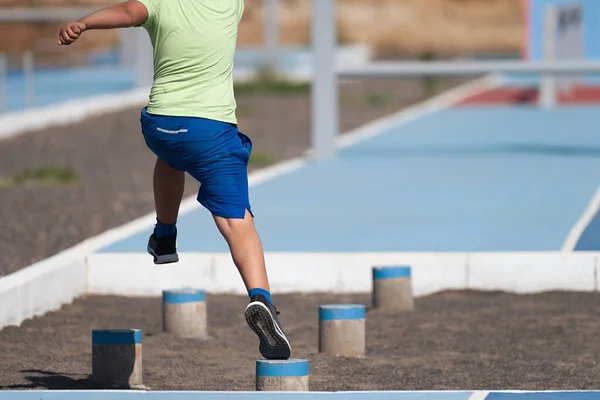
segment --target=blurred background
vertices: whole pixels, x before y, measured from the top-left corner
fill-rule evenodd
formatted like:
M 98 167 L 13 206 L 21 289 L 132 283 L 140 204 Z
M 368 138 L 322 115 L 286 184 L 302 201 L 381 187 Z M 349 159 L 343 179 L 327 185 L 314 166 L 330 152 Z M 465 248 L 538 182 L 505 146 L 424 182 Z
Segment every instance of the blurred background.
M 154 157 L 145 146 L 138 127 L 141 104 L 72 124 L 38 129 L 0 141 L 0 275 L 8 273 L 154 210 L 151 179 Z M 545 61 L 550 54 L 555 59 L 589 65 L 600 58 L 600 2 L 594 0 L 336 0 L 337 42 L 335 61 L 345 68 L 368 68 L 372 63 L 410 61 Z M 0 118 L 10 121 L 32 119 L 47 106 L 83 102 L 101 95 L 119 96 L 152 84 L 152 63 L 148 35 L 142 28 L 87 32 L 73 47 L 56 46 L 57 31 L 63 22 L 81 17 L 98 7 L 114 3 L 101 0 L 0 0 L 0 81 Z M 234 75 L 240 128 L 254 140 L 250 171 L 305 154 L 314 144 L 311 103 L 313 67 L 311 0 L 248 0 L 240 28 Z M 449 121 L 443 120 L 419 129 L 414 138 L 442 147 L 449 131 L 459 140 L 450 142 L 450 146 L 470 146 L 484 141 L 505 140 L 504 147 L 529 139 L 536 143 L 519 143 L 516 152 L 552 151 L 572 154 L 595 149 L 594 121 L 590 114 L 527 114 L 501 114 L 525 105 L 538 110 L 542 73 L 504 74 L 505 84 L 460 99 L 460 105 L 478 109 Z M 332 134 L 340 135 L 495 71 L 481 71 L 470 74 L 421 74 L 341 77 L 337 82 L 339 106 L 339 125 Z M 463 195 L 445 208 L 415 210 L 433 197 L 418 183 L 442 181 L 466 176 L 466 172 L 432 164 L 427 167 L 398 164 L 393 168 L 414 171 L 416 180 L 398 186 L 424 198 L 404 206 L 422 217 L 414 219 L 415 228 L 405 225 L 409 238 L 416 228 L 424 236 L 429 235 L 423 221 L 455 217 L 465 201 L 482 203 L 482 211 L 464 216 L 476 220 L 507 217 L 499 211 L 493 216 L 486 214 L 486 186 L 459 191 L 460 183 L 434 198 Z M 557 182 L 551 177 L 525 183 L 507 180 L 509 187 L 498 189 L 521 198 L 522 204 L 512 198 L 495 199 L 497 206 L 506 208 L 516 223 L 499 238 L 489 236 L 490 243 L 506 243 L 507 249 L 536 249 L 540 246 L 503 241 L 515 229 L 540 225 L 539 218 L 524 222 L 519 213 L 530 214 L 527 194 L 518 194 L 521 187 L 535 187 L 536 182 Z M 600 97 L 594 73 L 570 75 L 570 87 L 557 93 L 558 106 L 596 104 Z M 548 214 L 569 210 L 546 248 L 558 248 L 596 190 L 593 174 L 572 205 L 558 204 Z M 469 246 L 452 244 L 449 236 L 433 244 L 425 241 L 407 249 L 462 249 Z M 459 130 L 477 120 L 488 121 L 471 133 Z M 194 195 L 199 184 L 188 178 L 185 195 Z M 434 178 L 417 174 L 445 169 L 449 175 Z M 524 173 L 491 164 L 491 173 Z M 366 226 L 382 218 L 373 209 L 363 222 Z M 548 27 L 547 5 L 564 7 L 550 19 Z M 396 143 L 402 151 L 407 156 L 407 143 Z M 575 139 L 572 124 L 585 139 Z M 534 160 L 528 165 L 548 169 Z M 578 177 L 564 176 L 570 182 L 579 182 Z M 477 235 L 479 227 L 462 236 Z M 520 127 L 499 131 L 501 126 Z M 32 111 L 21 116 L 15 111 Z M 541 190 L 536 196 L 549 196 Z
M 276 295 L 299 356 L 311 358 L 311 390 L 431 389 L 597 389 L 600 370 L 598 340 L 598 253 L 600 249 L 600 112 L 600 0 L 335 0 L 335 14 L 326 6 L 334 0 L 248 0 L 240 28 L 234 75 L 239 127 L 254 143 L 249 165 L 250 173 L 287 160 L 284 174 L 251 187 L 251 202 L 276 290 L 366 288 L 372 283 L 365 273 L 372 262 L 408 263 L 415 267 L 415 289 L 451 289 L 419 300 L 416 312 L 392 317 L 369 308 L 369 355 L 355 363 L 316 355 L 316 306 L 336 302 L 370 304 L 369 295 Z M 206 209 L 191 210 L 178 220 L 178 251 L 188 259 L 172 268 L 154 268 L 145 250 L 154 215 L 152 176 L 156 158 L 147 148 L 140 131 L 140 115 L 152 77 L 152 52 L 143 28 L 88 32 L 71 47 L 55 45 L 60 26 L 114 0 L 0 0 L 0 277 L 6 276 L 102 233 L 150 214 L 143 227 L 91 251 L 83 262 L 55 259 L 30 274 L 13 274 L 0 285 L 0 320 L 38 315 L 74 293 L 87 295 L 69 307 L 0 331 L 0 388 L 86 388 L 89 365 L 89 331 L 91 327 L 144 327 L 144 366 L 151 389 L 252 389 L 255 338 L 241 329 L 246 296 L 210 296 L 211 341 L 187 345 L 160 334 L 160 300 L 88 294 L 139 294 L 164 285 L 197 284 L 219 291 L 242 283 L 230 281 L 229 257 L 211 257 L 229 251 Z M 199 183 L 187 176 L 185 194 L 194 205 Z M 556 76 L 547 71 L 567 65 L 569 74 Z M 326 153 L 333 146 L 337 151 L 322 160 L 306 156 Z M 336 15 L 335 45 L 328 31 Z M 106 110 L 91 116 L 85 113 L 93 106 Z M 531 294 L 544 289 L 562 291 Z
M 137 59 L 148 56 L 136 42 L 136 33 L 124 31 L 88 32 L 75 47 L 61 48 L 56 46 L 55 39 L 60 23 L 69 17 L 74 19 L 99 6 L 107 5 L 114 2 L 98 0 L 65 1 L 1 0 L 0 33 L 12 39 L 0 43 L 0 52 L 6 56 L 8 101 L 3 111 L 12 111 L 28 106 L 39 106 L 66 99 L 103 93 L 129 90 L 138 83 L 148 83 L 147 72 L 144 79 L 135 68 Z M 395 59 L 404 58 L 430 60 L 457 57 L 520 57 L 523 50 L 525 19 L 523 1 L 517 0 L 340 0 L 337 6 L 339 42 L 343 59 L 357 63 L 370 59 Z M 310 55 L 310 0 L 282 0 L 277 2 L 278 61 L 289 77 L 307 79 Z M 268 3 L 262 0 L 248 0 L 239 35 L 239 49 L 236 61 L 236 72 L 238 79 L 245 79 L 265 60 L 261 51 L 267 43 L 266 30 L 269 20 Z M 147 40 L 142 31 L 141 41 Z

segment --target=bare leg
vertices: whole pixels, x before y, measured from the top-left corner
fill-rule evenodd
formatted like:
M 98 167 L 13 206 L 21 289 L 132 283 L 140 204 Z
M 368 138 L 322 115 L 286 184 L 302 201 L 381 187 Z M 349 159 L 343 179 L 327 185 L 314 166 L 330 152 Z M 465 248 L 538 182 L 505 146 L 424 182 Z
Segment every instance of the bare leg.
M 158 157 L 155 166 L 153 180 L 155 204 L 158 221 L 164 224 L 174 224 L 177 220 L 179 209 L 183 195 L 185 186 L 185 173 L 175 169 L 163 161 Z
M 220 217 L 214 217 L 217 226 L 229 245 L 233 260 L 251 297 L 251 301 L 245 311 L 245 317 L 249 326 L 259 337 L 259 350 L 262 356 L 268 359 L 288 359 L 291 355 L 291 345 L 283 330 L 278 318 L 279 313 L 266 296 L 252 295 L 251 290 L 262 289 L 268 293 L 270 289 L 265 264 L 264 254 L 261 241 L 255 228 L 253 218 L 247 210 L 244 219 L 228 219 Z
M 247 290 L 257 288 L 261 288 L 270 291 L 266 269 L 264 255 L 261 241 L 255 227 L 253 219 L 247 209 L 244 219 L 228 219 L 216 216 L 214 217 L 217 227 L 228 243 L 234 263 L 238 269 L 243 280 Z
M 155 229 L 148 242 L 147 250 L 154 258 L 154 263 L 159 264 L 176 263 L 179 259 L 176 248 L 176 224 L 185 185 L 185 173 L 175 169 L 163 161 L 158 157 L 155 166 L 153 179 L 155 206 L 158 220 Z

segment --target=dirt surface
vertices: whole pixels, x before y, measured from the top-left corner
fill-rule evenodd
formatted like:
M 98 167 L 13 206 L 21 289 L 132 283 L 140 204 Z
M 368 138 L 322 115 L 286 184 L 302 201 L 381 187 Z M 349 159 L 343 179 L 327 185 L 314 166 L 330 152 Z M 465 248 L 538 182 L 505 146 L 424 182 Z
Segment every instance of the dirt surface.
M 370 296 L 300 295 L 278 295 L 274 297 L 293 347 L 292 357 L 308 359 L 310 363 L 310 390 L 431 390 L 508 389 L 541 390 L 600 389 L 598 381 L 600 350 L 597 333 L 600 328 L 599 294 L 562 292 L 520 296 L 501 293 L 447 292 L 416 300 L 414 312 L 394 315 L 371 309 L 367 311 L 367 356 L 361 359 L 337 358 L 318 353 L 318 305 L 332 303 L 362 303 L 370 307 Z M 141 328 L 143 332 L 143 360 L 144 382 L 151 390 L 254 390 L 254 364 L 259 355 L 257 338 L 244 323 L 243 312 L 248 297 L 236 296 L 207 296 L 210 340 L 200 341 L 179 339 L 162 332 L 160 299 L 131 299 L 115 297 L 87 297 L 46 316 L 27 321 L 20 328 L 10 327 L 0 331 L 0 389 L 52 389 L 93 388 L 88 376 L 91 372 L 91 330 L 110 328 Z
M 8 274 L 74 245 L 83 240 L 153 211 L 152 174 L 155 157 L 146 147 L 139 126 L 139 109 L 131 109 L 115 114 L 90 119 L 82 123 L 19 136 L 9 140 L 0 141 L 0 253 L 0 276 Z M 308 88 L 276 89 L 280 92 L 251 92 L 247 87 L 238 89 L 238 115 L 241 131 L 253 138 L 254 146 L 251 170 L 278 161 L 301 155 L 310 145 L 310 94 Z M 340 85 L 340 125 L 344 132 L 428 97 L 426 86 L 417 80 L 371 80 Z M 199 184 L 188 176 L 186 196 L 197 193 Z M 456 85 L 460 80 L 447 80 L 439 85 L 440 90 Z

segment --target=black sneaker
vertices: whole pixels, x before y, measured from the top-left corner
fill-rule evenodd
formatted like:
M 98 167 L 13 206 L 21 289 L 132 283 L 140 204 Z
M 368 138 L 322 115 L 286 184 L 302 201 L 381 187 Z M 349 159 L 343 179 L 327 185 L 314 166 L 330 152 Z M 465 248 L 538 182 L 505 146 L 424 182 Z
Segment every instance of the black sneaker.
M 259 350 L 262 356 L 266 359 L 288 359 L 291 355 L 291 347 L 279 321 L 277 316 L 279 313 L 273 305 L 262 295 L 258 294 L 253 296 L 245 311 L 245 317 L 249 326 L 258 336 L 260 341 Z
M 165 237 L 157 238 L 155 230 L 149 239 L 147 249 L 148 253 L 154 257 L 154 264 L 162 264 L 175 263 L 179 261 L 176 249 L 176 241 L 177 231 L 173 237 Z

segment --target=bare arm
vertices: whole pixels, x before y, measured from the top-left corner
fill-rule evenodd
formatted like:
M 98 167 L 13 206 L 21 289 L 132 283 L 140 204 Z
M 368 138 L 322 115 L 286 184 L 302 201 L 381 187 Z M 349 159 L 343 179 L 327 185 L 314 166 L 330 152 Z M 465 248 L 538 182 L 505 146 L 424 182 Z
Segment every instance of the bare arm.
M 148 17 L 148 13 L 146 7 L 140 2 L 134 0 L 130 0 L 97 11 L 89 15 L 82 18 L 77 21 L 86 25 L 87 29 L 104 29 L 123 28 L 137 26 L 143 24 Z
M 58 45 L 69 45 L 79 38 L 84 31 L 91 29 L 111 29 L 138 26 L 144 23 L 148 17 L 148 12 L 145 6 L 141 3 L 135 0 L 128 0 L 128 1 L 104 8 L 90 14 L 76 21 L 67 23 L 59 32 Z

